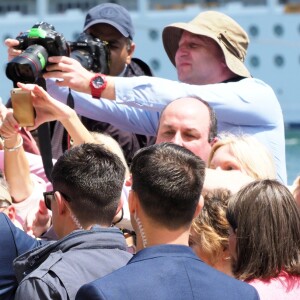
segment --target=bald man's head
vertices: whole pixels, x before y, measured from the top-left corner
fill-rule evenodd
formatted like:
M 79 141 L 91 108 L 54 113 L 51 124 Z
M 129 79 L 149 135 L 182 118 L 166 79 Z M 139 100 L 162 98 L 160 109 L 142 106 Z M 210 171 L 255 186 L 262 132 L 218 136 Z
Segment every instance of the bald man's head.
M 215 114 L 206 102 L 200 99 L 192 97 L 188 97 L 175 100 L 166 106 L 161 115 L 157 135 L 156 143 L 167 142 L 171 142 L 182 146 L 188 149 L 200 157 L 201 157 L 206 163 L 211 149 L 212 143 L 217 133 L 217 127 Z

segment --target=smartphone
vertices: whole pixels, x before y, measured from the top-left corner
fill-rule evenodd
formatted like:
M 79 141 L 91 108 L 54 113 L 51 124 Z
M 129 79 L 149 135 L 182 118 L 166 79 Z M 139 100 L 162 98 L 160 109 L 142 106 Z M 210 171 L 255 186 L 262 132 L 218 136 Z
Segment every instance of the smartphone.
M 11 91 L 11 99 L 13 111 L 14 118 L 15 118 L 21 127 L 27 127 L 34 126 L 35 113 L 34 108 L 32 104 L 31 92 L 29 91 L 25 91 L 20 88 L 13 88 Z

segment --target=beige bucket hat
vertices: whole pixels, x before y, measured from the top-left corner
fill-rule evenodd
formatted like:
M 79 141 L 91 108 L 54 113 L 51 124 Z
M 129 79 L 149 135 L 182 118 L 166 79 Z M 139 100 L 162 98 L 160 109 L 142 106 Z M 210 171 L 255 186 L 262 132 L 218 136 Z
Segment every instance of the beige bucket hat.
M 191 21 L 187 23 L 174 23 L 164 28 L 162 36 L 165 50 L 174 66 L 175 66 L 175 55 L 178 48 L 179 41 L 183 30 L 184 30 L 197 35 L 202 35 L 213 39 L 221 48 L 224 54 L 226 64 L 231 71 L 240 76 L 245 77 L 251 77 L 250 73 L 244 64 L 249 41 L 248 35 L 247 34 L 240 25 L 231 18 L 222 13 L 214 11 L 207 11 L 199 14 Z

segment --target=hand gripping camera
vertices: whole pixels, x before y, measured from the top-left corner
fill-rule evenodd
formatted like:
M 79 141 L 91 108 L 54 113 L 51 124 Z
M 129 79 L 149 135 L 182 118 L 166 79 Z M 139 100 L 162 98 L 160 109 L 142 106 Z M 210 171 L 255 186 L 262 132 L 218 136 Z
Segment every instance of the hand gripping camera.
M 70 51 L 70 56 L 80 62 L 82 66 L 88 70 L 92 71 L 95 73 L 109 74 L 110 57 L 110 53 L 108 43 L 104 42 L 97 38 L 95 38 L 88 34 L 84 32 L 79 35 L 79 36 L 76 42 L 69 42 Z
M 49 56 L 69 56 L 69 47 L 63 35 L 56 32 L 54 26 L 51 25 L 45 22 L 41 22 L 35 24 L 29 31 L 22 33 L 16 38 L 19 42 L 17 49 L 24 50 L 20 55 L 16 57 L 7 64 L 6 71 L 6 76 L 14 82 L 19 81 L 25 83 L 35 83 L 48 63 L 47 61 Z
M 94 72 L 99 72 L 105 74 L 109 74 L 110 51 L 107 43 L 91 36 L 85 33 L 80 34 L 78 40 L 75 42 L 67 42 L 62 34 L 56 32 L 54 26 L 45 22 L 41 22 L 35 24 L 29 31 L 22 33 L 16 38 L 19 42 L 17 49 L 24 50 L 20 55 L 16 57 L 7 64 L 6 71 L 6 76 L 14 82 L 35 83 L 42 74 L 48 63 L 48 56 L 70 56 L 80 62 L 85 68 Z

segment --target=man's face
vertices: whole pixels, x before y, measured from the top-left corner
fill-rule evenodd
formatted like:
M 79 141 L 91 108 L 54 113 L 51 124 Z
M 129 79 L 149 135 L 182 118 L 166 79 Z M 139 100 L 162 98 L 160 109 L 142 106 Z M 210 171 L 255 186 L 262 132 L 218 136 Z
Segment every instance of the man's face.
M 184 30 L 179 42 L 179 46 L 175 56 L 175 61 L 177 70 L 178 78 L 181 82 L 192 84 L 199 84 L 199 85 L 216 83 L 224 80 L 221 76 L 225 68 L 227 68 L 225 63 L 223 54 L 219 46 L 211 39 L 203 36 L 192 34 Z
M 126 64 L 128 64 L 131 62 L 131 58 L 134 50 L 134 44 L 128 46 L 128 38 L 124 37 L 119 31 L 112 26 L 104 23 L 100 23 L 92 26 L 85 31 L 90 34 L 94 37 L 98 38 L 109 43 L 111 57 L 110 74 L 108 75 L 114 76 L 118 76 L 124 69 Z
M 211 149 L 211 145 L 208 140 L 210 122 L 210 118 L 208 109 L 200 100 L 189 98 L 183 98 L 174 101 L 165 109 L 161 117 L 157 136 L 156 143 L 169 142 L 175 143 L 188 149 L 201 158 L 202 158 L 206 163 Z

